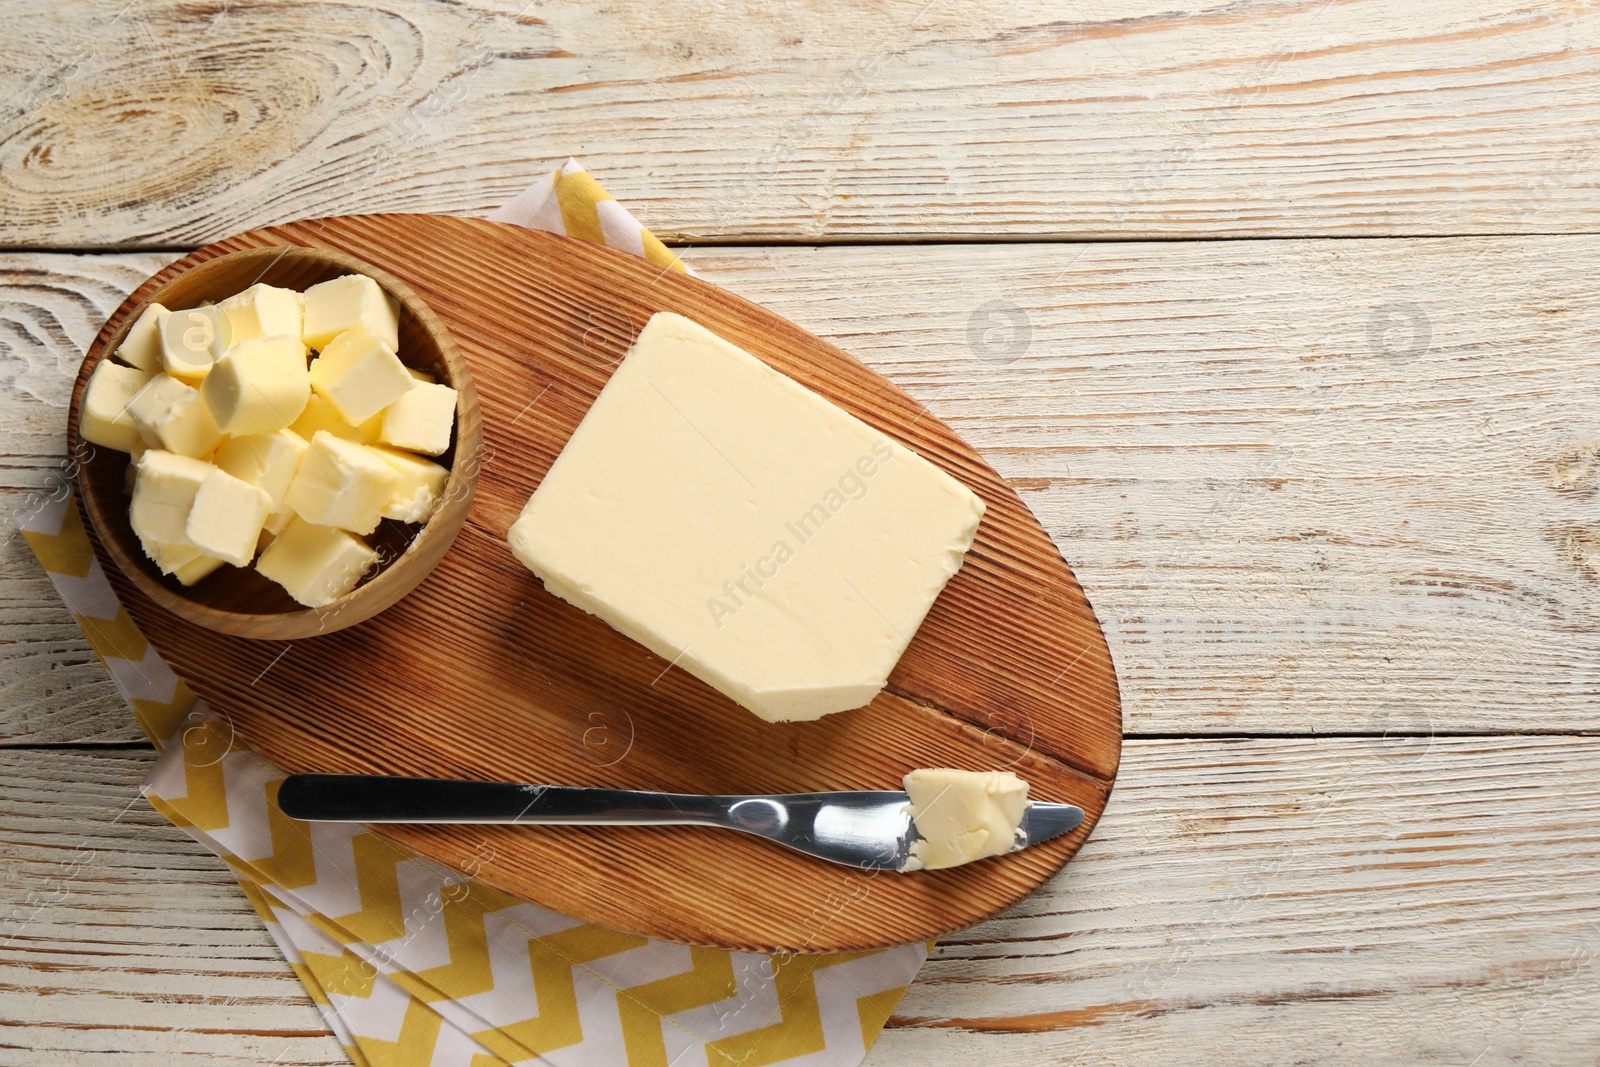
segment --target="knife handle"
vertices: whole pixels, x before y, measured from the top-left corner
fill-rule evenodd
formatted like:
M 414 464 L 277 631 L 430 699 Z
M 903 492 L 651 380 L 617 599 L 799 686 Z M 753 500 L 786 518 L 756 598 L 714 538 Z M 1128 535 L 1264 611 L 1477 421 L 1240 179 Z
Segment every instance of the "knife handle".
M 293 774 L 282 781 L 277 798 L 282 812 L 298 820 L 378 823 L 608 824 L 613 825 L 685 824 L 727 825 L 727 797 L 462 780 L 361 775 Z

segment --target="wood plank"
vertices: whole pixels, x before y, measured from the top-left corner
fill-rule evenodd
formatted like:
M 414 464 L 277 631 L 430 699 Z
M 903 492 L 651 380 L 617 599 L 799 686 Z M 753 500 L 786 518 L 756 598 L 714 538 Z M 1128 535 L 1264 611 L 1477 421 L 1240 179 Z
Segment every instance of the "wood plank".
M 1576 1062 L 1600 1040 L 1600 738 L 1130 741 L 1117 791 L 1096 833 L 1065 872 L 1016 909 L 940 945 L 866 1063 L 1169 1064 L 1271 1063 L 1421 1065 Z M 341 1063 L 333 1039 L 308 1036 L 319 1024 L 221 866 L 134 798 L 149 753 L 15 750 L 0 753 L 0 817 L 6 876 L 0 883 L 0 1015 L 8 1062 L 40 1064 L 126 1049 L 135 1062 L 170 1063 L 171 1050 L 241 1062 Z M 78 876 L 67 876 L 85 845 L 94 861 Z
M 878 1053 L 885 1064 L 920 1057 L 976 1062 L 1156 1065 L 1169 1063 L 1428 1064 L 1579 1063 L 1600 1043 L 1600 910 L 1594 897 L 1600 867 L 1600 740 L 1495 738 L 1405 741 L 1138 742 L 1129 745 L 1123 778 L 1101 830 L 1048 892 L 940 949 L 900 1006 Z
M 1591 400 L 1600 388 L 1600 295 L 1588 281 L 1600 251 L 1592 237 L 1251 242 L 701 252 L 696 268 L 854 353 L 928 405 L 1020 489 L 1077 573 L 1108 634 L 1123 691 L 1125 729 L 1134 734 L 1593 730 L 1600 727 L 1600 516 L 1600 423 Z
M 1584 237 L 1513 239 L 1181 243 L 1145 245 L 700 250 L 697 269 L 865 360 L 948 422 L 1019 490 L 1075 569 L 1109 634 L 1131 733 L 1593 731 L 1600 683 L 1600 521 L 1596 521 L 1600 299 L 1588 282 L 1600 262 L 1600 243 Z M 132 736 L 80 637 L 48 596 L 25 548 L 10 541 L 0 554 L 0 601 L 18 622 L 0 665 L 0 733 L 14 741 Z M 4 257 L 5 276 L 35 279 L 3 296 L 0 318 L 43 324 L 9 336 L 13 365 L 72 366 L 48 330 L 87 340 L 96 316 L 163 259 L 28 254 Z M 69 374 L 58 369 L 0 393 L 0 447 L 13 484 L 36 484 L 60 454 Z M 1007 314 L 1025 315 L 1031 338 L 1013 354 L 1002 325 Z M 1419 312 L 1428 338 L 1414 353 L 1406 316 Z
M 139 283 L 174 257 L 169 253 L 91 256 L 0 256 L 0 628 L 0 744 L 97 741 L 128 743 L 142 737 L 105 671 L 14 527 L 13 518 L 61 491 L 67 409 L 72 383 L 83 355 L 106 318 Z
M 1333 0 L 1222 6 L 1125 0 L 1085 7 L 1034 0 L 996 6 L 902 0 L 861 19 L 858 5 L 722 5 L 712 20 L 698 7 L 563 2 L 382 0 L 374 6 L 297 4 L 292 19 L 268 6 L 106 0 L 12 4 L 0 65 L 0 245 L 36 247 L 193 246 L 260 225 L 311 216 L 379 211 L 488 212 L 561 157 L 577 153 L 661 236 L 689 241 L 822 241 L 924 238 L 1468 234 L 1594 230 L 1600 215 L 1593 128 L 1600 116 L 1599 9 L 1567 0 L 1490 0 L 1466 5 Z
M 227 1064 L 332 1065 L 349 1063 L 224 865 L 151 809 L 137 791 L 155 756 L 148 748 L 103 751 L 13 750 L 0 754 L 0 996 L 0 1060 L 13 1064 L 112 1063 L 168 1065 L 190 1056 Z

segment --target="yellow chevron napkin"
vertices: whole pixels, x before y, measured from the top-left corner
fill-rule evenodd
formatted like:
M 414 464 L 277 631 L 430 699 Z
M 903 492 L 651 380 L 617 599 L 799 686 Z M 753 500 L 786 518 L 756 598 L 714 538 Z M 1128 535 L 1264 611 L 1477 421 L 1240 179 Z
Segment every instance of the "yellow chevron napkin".
M 299 823 L 284 816 L 275 804 L 282 773 L 234 739 L 225 709 L 212 709 L 190 692 L 139 633 L 99 566 L 66 485 L 17 517 L 18 526 L 160 754 L 143 790 L 154 807 L 229 864 L 253 906 L 354 1064 L 480 1067 L 507 1064 L 748 1067 L 770 1064 L 847 1067 L 858 1065 L 927 955 L 924 945 L 836 956 L 787 956 L 718 951 L 662 942 L 582 923 L 516 899 L 422 858 L 359 826 Z M 680 271 L 686 267 L 570 159 L 490 218 L 604 243 Z

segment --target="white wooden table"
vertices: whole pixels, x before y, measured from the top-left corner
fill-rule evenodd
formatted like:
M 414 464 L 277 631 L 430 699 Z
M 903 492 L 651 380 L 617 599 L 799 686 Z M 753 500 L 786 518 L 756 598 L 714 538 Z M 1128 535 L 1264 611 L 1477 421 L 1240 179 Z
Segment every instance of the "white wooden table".
M 0 467 L 8 514 L 23 505 L 61 458 L 67 390 L 85 344 L 127 291 L 182 250 L 257 224 L 358 210 L 485 213 L 570 153 L 711 280 L 757 300 L 868 361 L 953 425 L 1020 489 L 1075 567 L 1107 630 L 1123 686 L 1128 742 L 1111 809 L 1078 859 L 1025 905 L 939 946 L 868 1063 L 1594 1065 L 1600 1052 L 1600 200 L 1600 12 L 1590 0 L 1172 3 L 1161 0 L 631 5 L 480 0 L 278 5 L 142 0 L 15 0 L 0 10 Z M 344 1063 L 344 1058 L 221 865 L 135 798 L 152 755 L 27 548 L 5 536 L 0 565 L 0 1063 Z

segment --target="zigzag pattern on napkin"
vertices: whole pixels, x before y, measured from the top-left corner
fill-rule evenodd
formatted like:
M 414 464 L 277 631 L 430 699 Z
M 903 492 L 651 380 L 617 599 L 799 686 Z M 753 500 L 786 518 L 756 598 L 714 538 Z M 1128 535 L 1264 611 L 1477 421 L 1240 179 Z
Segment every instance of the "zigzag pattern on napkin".
M 667 269 L 693 274 L 682 260 L 642 225 L 573 159 L 569 158 L 563 165 L 488 216 L 490 221 L 506 222 L 589 241 L 638 255 Z

